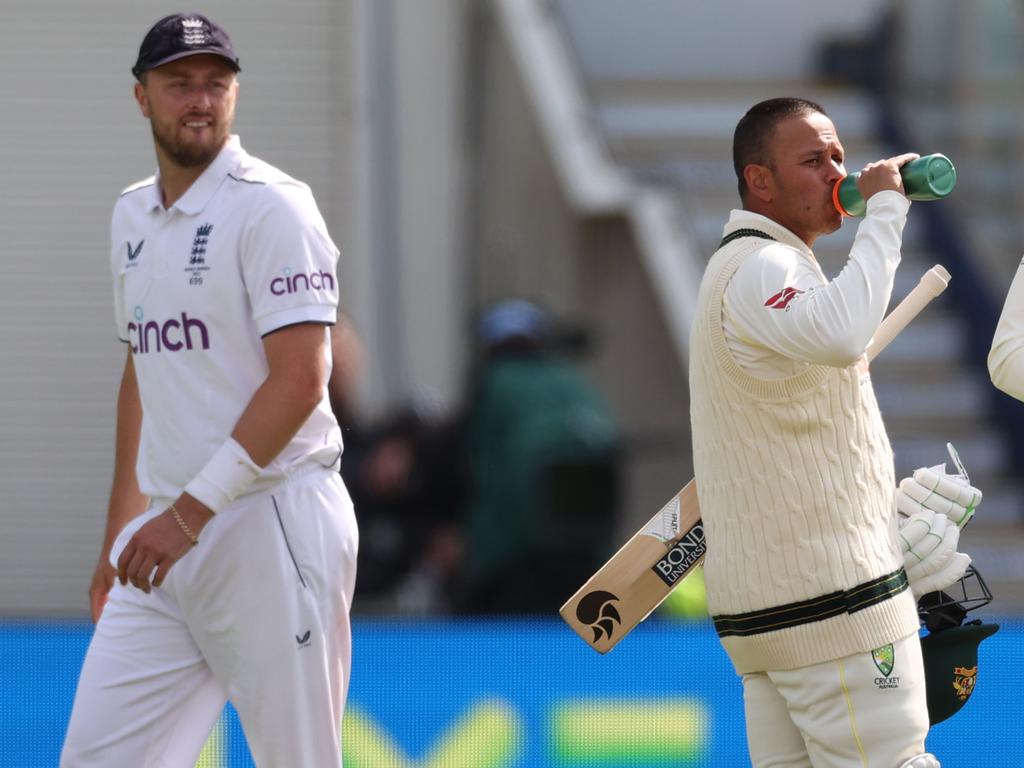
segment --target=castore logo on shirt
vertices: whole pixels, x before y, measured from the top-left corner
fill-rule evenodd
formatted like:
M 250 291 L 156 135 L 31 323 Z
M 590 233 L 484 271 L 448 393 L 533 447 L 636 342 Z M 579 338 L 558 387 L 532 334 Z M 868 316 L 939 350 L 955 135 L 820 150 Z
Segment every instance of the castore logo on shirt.
M 144 240 L 140 240 L 137 246 L 133 249 L 132 245 L 130 241 L 126 242 L 127 250 L 127 259 L 129 263 L 129 266 L 135 266 L 134 262 L 137 260 L 142 250 Z

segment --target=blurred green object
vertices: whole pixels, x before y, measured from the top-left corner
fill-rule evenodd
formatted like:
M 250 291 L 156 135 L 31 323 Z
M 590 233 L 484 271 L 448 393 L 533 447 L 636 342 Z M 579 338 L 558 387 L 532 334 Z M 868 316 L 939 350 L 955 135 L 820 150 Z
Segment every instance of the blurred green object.
M 923 201 L 940 199 L 949 195 L 955 186 L 957 177 L 955 168 L 950 160 L 943 154 L 936 153 L 920 157 L 904 165 L 900 170 L 906 194 L 909 199 Z M 866 204 L 857 186 L 860 171 L 845 177 L 834 186 L 833 201 L 838 211 L 844 215 L 856 217 L 863 216 L 866 211 Z
M 469 613 L 553 613 L 607 557 L 612 547 L 618 479 L 618 430 L 609 405 L 588 377 L 572 363 L 548 354 L 513 349 L 488 359 L 479 372 L 471 393 L 466 425 L 469 495 L 466 505 L 466 555 L 471 593 L 467 608 Z
M 702 568 L 696 568 L 671 591 L 658 610 L 661 616 L 672 618 L 695 619 L 708 619 L 708 613 L 706 593 Z

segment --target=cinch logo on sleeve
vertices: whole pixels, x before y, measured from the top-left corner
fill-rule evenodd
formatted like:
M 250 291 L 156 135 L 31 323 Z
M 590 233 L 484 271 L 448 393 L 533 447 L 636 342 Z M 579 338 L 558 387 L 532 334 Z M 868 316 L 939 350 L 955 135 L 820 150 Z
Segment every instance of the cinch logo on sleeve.
M 293 273 L 290 268 L 285 268 L 283 277 L 275 278 L 271 283 L 270 288 L 272 295 L 279 296 L 311 290 L 326 290 L 331 291 L 335 290 L 335 283 L 334 276 L 330 273 L 322 271 L 308 274 L 304 273 Z
M 143 309 L 137 306 L 134 311 L 135 322 L 129 322 L 128 327 L 129 343 L 134 354 L 145 354 L 165 351 L 172 352 L 197 349 L 208 350 L 210 346 L 208 329 L 201 320 L 190 317 L 183 311 L 179 318 L 172 318 L 161 322 L 153 320 L 143 322 Z

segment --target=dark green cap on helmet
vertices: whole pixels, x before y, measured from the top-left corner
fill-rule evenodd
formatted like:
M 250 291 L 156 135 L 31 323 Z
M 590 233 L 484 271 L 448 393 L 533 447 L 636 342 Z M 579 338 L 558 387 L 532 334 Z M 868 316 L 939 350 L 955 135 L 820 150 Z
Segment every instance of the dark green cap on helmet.
M 921 639 L 929 717 L 932 725 L 943 721 L 955 714 L 963 707 L 974 691 L 979 670 L 978 649 L 980 643 L 999 629 L 999 625 L 978 620 L 964 623 L 968 613 L 991 602 L 992 594 L 984 580 L 974 566 L 970 564 L 961 580 L 945 590 L 929 593 L 921 597 L 918 603 L 919 618 L 930 633 Z
M 978 646 L 986 638 L 994 634 L 999 628 L 998 624 L 975 622 L 958 627 L 931 633 L 921 640 L 926 681 L 927 703 L 930 722 L 934 725 L 947 719 L 958 712 L 965 704 L 974 691 L 978 672 Z

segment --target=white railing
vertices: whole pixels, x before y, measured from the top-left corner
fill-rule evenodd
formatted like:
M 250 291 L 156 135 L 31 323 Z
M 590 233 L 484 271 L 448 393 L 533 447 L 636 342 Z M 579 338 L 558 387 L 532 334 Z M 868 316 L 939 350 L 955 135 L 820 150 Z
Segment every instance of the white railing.
M 629 219 L 639 251 L 684 370 L 687 366 L 689 336 L 703 264 L 693 237 L 681 223 L 680 203 L 665 191 L 635 183 L 610 156 L 590 121 L 588 104 L 561 30 L 542 0 L 495 0 L 500 26 L 508 42 L 549 153 L 570 206 L 581 216 L 622 215 Z

